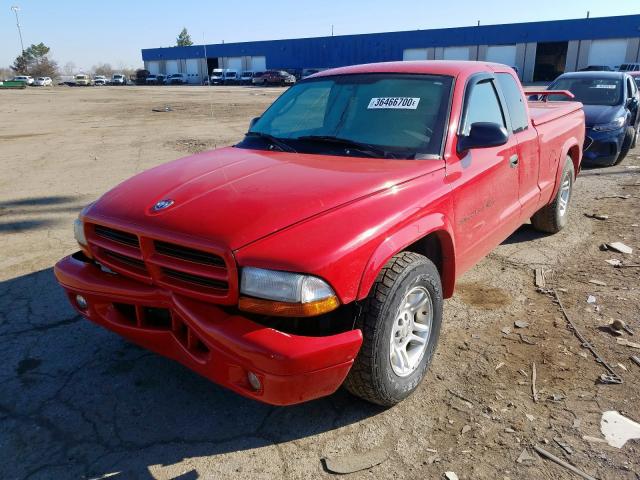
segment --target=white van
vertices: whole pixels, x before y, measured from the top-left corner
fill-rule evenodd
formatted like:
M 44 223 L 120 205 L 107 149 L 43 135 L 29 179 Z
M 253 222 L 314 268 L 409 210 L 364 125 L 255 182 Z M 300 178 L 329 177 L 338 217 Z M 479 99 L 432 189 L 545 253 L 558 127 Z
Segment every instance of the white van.
M 211 85 L 218 84 L 223 84 L 224 82 L 224 70 L 222 69 L 213 69 L 211 73 L 210 80 Z

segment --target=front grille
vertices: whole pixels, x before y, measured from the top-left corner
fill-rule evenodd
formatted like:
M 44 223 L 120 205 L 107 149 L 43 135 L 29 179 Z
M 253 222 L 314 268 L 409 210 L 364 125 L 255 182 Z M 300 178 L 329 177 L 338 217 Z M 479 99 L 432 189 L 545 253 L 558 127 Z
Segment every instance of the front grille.
M 105 256 L 123 264 L 142 270 L 146 271 L 146 267 L 144 261 L 140 260 L 105 249 L 102 249 Z
M 228 261 L 223 252 L 207 246 L 206 249 L 194 248 L 193 244 L 187 246 L 157 238 L 153 238 L 127 231 L 101 225 L 89 223 L 85 229 L 89 246 L 96 260 L 118 273 L 148 284 L 154 284 L 183 295 L 215 303 L 231 305 L 237 303 L 237 270 L 234 263 Z
M 198 285 L 205 287 L 217 289 L 227 289 L 228 286 L 226 282 L 214 279 L 175 270 L 167 268 L 162 268 L 162 272 L 168 277 L 181 281 Z
M 139 241 L 137 236 L 129 233 L 99 225 L 94 225 L 94 230 L 97 236 L 110 240 L 134 247 L 139 248 Z
M 167 256 L 180 259 L 211 266 L 224 267 L 225 263 L 222 258 L 214 254 L 162 241 L 155 241 L 154 243 L 156 252 Z

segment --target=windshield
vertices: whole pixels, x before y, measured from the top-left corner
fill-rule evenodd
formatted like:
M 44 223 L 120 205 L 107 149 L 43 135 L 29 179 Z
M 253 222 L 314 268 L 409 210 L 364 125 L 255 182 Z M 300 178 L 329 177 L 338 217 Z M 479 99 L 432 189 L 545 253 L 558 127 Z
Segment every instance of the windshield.
M 249 136 L 263 134 L 291 143 L 297 151 L 312 153 L 335 153 L 336 147 L 334 140 L 347 141 L 367 146 L 371 149 L 398 154 L 406 158 L 421 154 L 440 155 L 452 82 L 452 77 L 429 75 L 395 74 L 358 74 L 326 77 L 306 80 L 295 85 L 278 98 L 249 131 Z M 328 143 L 318 151 L 319 145 L 323 140 Z
M 579 101 L 586 105 L 606 105 L 611 106 L 621 104 L 623 92 L 621 80 L 616 78 L 578 77 L 566 77 L 558 80 L 549 87 L 550 90 L 568 90 L 575 95 L 574 101 Z M 560 95 L 550 95 L 548 100 L 561 101 L 572 100 Z
M 234 77 L 236 76 L 236 72 L 235 72 L 230 71 L 225 73 L 225 76 L 230 77 Z

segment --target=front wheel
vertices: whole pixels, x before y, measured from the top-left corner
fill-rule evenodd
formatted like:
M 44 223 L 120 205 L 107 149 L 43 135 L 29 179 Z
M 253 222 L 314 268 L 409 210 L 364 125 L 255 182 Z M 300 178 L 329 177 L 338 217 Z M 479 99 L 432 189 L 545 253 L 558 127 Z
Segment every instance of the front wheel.
M 549 233 L 556 233 L 563 229 L 566 225 L 568 220 L 568 211 L 571 198 L 575 175 L 575 170 L 571 157 L 567 155 L 560 179 L 560 185 L 553 201 L 535 213 L 531 220 L 533 227 L 537 230 Z
M 636 135 L 636 131 L 631 127 L 629 127 L 626 132 L 623 142 L 621 150 L 618 156 L 612 165 L 617 165 L 621 163 L 627 155 L 630 150 L 633 146 Z
M 408 396 L 419 386 L 425 375 L 436 347 L 441 326 L 443 297 L 440 277 L 436 266 L 424 256 L 411 252 L 403 252 L 394 256 L 380 272 L 364 304 L 364 309 L 356 324 L 363 332 L 363 345 L 345 382 L 344 387 L 353 394 L 375 404 L 390 406 L 396 404 Z

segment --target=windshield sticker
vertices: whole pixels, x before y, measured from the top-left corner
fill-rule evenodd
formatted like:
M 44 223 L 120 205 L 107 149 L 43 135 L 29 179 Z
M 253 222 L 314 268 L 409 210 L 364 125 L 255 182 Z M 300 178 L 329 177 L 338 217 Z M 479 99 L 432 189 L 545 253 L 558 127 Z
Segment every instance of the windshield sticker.
M 606 89 L 616 89 L 616 85 L 614 84 L 598 84 L 593 87 L 593 88 Z
M 370 109 L 408 109 L 413 110 L 417 109 L 420 99 L 421 98 L 405 97 L 380 97 L 376 98 L 372 98 L 367 108 Z

